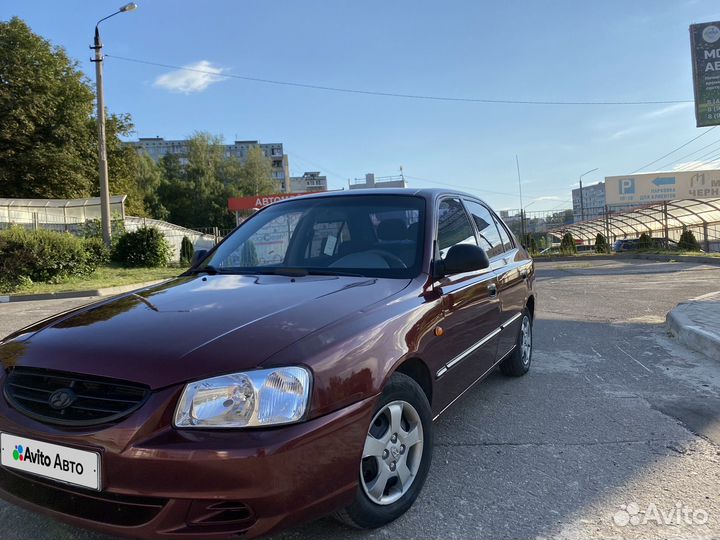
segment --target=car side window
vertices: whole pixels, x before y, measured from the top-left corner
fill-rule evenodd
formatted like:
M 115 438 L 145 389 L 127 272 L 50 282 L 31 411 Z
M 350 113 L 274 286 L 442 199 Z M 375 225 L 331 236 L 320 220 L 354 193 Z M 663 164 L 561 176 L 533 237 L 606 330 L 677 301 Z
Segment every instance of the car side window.
M 477 245 L 477 241 L 471 224 L 463 206 L 460 200 L 455 198 L 450 198 L 441 200 L 438 211 L 438 226 L 437 241 L 441 259 L 444 259 L 448 251 L 452 246 L 465 243 L 470 244 Z
M 493 214 L 493 217 L 501 238 L 504 248 L 504 252 L 510 251 L 514 247 L 511 239 L 507 230 L 503 224 L 495 214 Z
M 477 228 L 480 247 L 485 250 L 489 258 L 495 257 L 503 253 L 505 250 L 502 239 L 499 233 L 493 217 L 488 209 L 481 204 L 471 200 L 465 200 L 466 206 Z

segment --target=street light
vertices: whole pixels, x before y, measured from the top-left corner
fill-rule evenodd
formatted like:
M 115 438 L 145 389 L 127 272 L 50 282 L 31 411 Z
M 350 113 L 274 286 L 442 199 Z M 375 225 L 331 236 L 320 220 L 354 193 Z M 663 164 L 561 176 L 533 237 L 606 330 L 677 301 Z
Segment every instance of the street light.
M 102 44 L 99 33 L 99 27 L 100 23 L 118 14 L 134 11 L 138 7 L 136 3 L 132 2 L 126 4 L 110 15 L 101 19 L 96 23 L 94 39 L 94 45 L 89 47 L 95 51 L 95 58 L 90 60 L 95 63 L 96 70 L 97 116 L 98 150 L 101 217 L 103 240 L 108 247 L 111 245 L 111 236 L 110 207 L 108 177 L 105 125 L 103 74 L 102 65 L 103 61 L 102 50 Z
M 598 170 L 598 168 L 594 168 L 594 169 L 588 171 L 580 175 L 579 179 L 580 191 L 581 218 L 581 222 L 585 220 L 584 209 L 584 195 L 582 181 L 583 176 L 584 176 L 590 173 Z

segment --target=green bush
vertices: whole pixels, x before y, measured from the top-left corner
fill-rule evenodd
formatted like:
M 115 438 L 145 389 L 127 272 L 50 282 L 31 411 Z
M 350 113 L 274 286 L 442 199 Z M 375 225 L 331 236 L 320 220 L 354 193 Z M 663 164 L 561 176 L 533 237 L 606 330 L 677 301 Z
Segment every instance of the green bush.
M 56 283 L 67 277 L 88 275 L 95 271 L 98 265 L 107 260 L 107 251 L 92 242 L 78 238 L 70 234 L 44 230 L 29 231 L 19 227 L 14 227 L 8 230 L 0 232 L 0 284 L 5 288 L 12 288 L 28 281 Z
M 172 252 L 169 244 L 162 232 L 157 227 L 141 227 L 134 231 L 126 233 L 119 237 L 113 249 L 112 259 L 125 266 L 132 267 L 160 267 L 167 266 L 171 259 Z
M 106 265 L 110 260 L 111 253 L 110 249 L 106 246 L 101 238 L 86 238 L 82 240 L 83 247 L 85 251 L 87 259 L 90 263 L 96 267 Z
M 194 250 L 193 244 L 187 236 L 184 236 L 181 243 L 180 256 L 180 262 L 182 266 L 189 266 L 191 262 L 193 256 Z
M 609 246 L 607 241 L 604 235 L 600 233 L 596 234 L 595 248 L 595 252 L 600 254 L 605 253 L 609 253 Z
M 701 251 L 700 245 L 692 232 L 688 229 L 684 229 L 682 233 L 678 242 L 678 249 L 685 251 Z
M 649 234 L 644 232 L 639 237 L 637 245 L 638 249 L 643 250 L 650 249 L 652 246 L 652 239 Z
M 575 241 L 573 237 L 570 232 L 566 232 L 562 238 L 561 242 L 560 249 L 561 254 L 566 255 L 573 255 L 577 254 L 577 249 Z
M 535 237 L 532 233 L 527 233 L 525 239 L 524 246 L 532 256 L 538 253 L 538 244 Z

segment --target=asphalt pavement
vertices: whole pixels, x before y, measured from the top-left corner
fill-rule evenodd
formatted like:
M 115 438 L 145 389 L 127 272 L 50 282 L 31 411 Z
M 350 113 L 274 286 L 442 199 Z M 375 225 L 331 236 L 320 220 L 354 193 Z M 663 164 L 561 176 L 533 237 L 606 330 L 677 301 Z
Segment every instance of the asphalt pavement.
M 533 364 L 528 376 L 512 380 L 497 373 L 470 391 L 437 421 L 435 452 L 429 478 L 417 503 L 403 518 L 376 531 L 355 531 L 326 518 L 276 535 L 273 540 L 321 538 L 372 539 L 399 538 L 416 539 L 661 538 L 720 538 L 720 362 L 679 345 L 667 332 L 664 315 L 679 302 L 720 289 L 720 268 L 694 264 L 635 261 L 538 263 L 538 301 Z M 0 502 L 0 539 L 104 539 L 108 537 L 60 524 Z M 0 305 L 0 335 L 50 314 L 93 300 L 73 299 Z

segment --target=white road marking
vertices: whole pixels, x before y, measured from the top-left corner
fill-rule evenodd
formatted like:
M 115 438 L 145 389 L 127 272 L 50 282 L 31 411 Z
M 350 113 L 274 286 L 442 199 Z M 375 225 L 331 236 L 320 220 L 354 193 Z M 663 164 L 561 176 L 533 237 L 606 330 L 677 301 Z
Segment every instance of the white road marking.
M 638 364 L 644 369 L 650 373 L 652 373 L 652 370 L 651 370 L 623 349 L 617 345 L 615 345 L 618 349 L 631 359 Z

